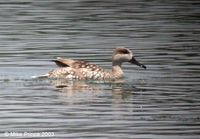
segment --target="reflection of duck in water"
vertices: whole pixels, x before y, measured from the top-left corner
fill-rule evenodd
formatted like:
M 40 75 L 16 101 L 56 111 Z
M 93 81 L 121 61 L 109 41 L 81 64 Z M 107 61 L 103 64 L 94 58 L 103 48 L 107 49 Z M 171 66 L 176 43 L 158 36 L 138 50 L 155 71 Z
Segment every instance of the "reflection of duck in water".
M 125 80 L 118 80 L 105 82 L 93 81 L 87 81 L 73 80 L 59 79 L 56 79 L 52 80 L 48 80 L 55 88 L 56 92 L 60 92 L 57 95 L 61 102 L 67 104 L 81 104 L 90 102 L 95 101 L 100 101 L 101 104 L 103 100 L 104 102 L 104 97 L 106 97 L 105 101 L 107 101 L 107 97 L 111 97 L 110 100 L 111 98 L 113 104 L 117 104 L 125 100 L 129 100 L 133 97 L 130 97 L 136 89 L 131 85 L 133 84 L 126 84 L 128 83 L 123 81 Z
M 75 60 L 69 59 L 58 58 L 55 60 L 53 60 L 60 68 L 50 71 L 48 74 L 40 76 L 36 76 L 39 77 L 60 78 L 68 79 L 89 80 L 113 80 L 118 79 L 123 77 L 123 71 L 121 65 L 125 62 L 129 62 L 133 64 L 135 64 L 145 69 L 147 67 L 142 64 L 141 64 L 134 58 L 133 54 L 129 49 L 125 48 L 117 48 L 115 49 L 114 49 L 112 57 L 112 70 L 110 71 L 105 70 L 102 68 L 96 65 L 88 63 L 84 61 Z

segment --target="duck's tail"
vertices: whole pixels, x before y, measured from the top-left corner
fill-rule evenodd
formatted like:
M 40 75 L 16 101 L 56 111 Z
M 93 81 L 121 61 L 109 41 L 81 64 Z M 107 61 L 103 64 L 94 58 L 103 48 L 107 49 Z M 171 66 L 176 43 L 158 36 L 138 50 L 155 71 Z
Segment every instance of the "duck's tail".
M 49 75 L 49 73 L 43 75 L 33 76 L 30 78 L 35 79 L 47 78 Z

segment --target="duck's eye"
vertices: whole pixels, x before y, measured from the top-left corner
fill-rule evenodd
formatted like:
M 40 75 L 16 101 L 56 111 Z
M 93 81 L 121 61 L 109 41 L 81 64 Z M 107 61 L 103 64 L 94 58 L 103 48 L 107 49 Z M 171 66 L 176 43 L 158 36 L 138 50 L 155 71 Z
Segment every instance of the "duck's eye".
M 129 54 L 129 51 L 125 49 L 121 49 L 120 52 L 120 53 L 125 54 Z

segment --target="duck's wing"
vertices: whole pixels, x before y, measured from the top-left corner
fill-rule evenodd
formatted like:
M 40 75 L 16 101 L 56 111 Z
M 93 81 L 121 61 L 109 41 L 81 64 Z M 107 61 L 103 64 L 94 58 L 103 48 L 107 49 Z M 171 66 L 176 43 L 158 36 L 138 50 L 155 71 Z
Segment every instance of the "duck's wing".
M 53 60 L 52 61 L 56 63 L 57 66 L 62 67 L 72 67 L 72 66 L 75 61 L 75 60 L 70 59 L 66 59 L 58 57 L 57 59 Z
M 87 71 L 103 71 L 105 70 L 101 67 L 97 65 L 93 64 L 83 61 L 78 61 L 78 60 L 74 62 L 72 66 L 72 68 L 77 69 L 85 69 Z
M 90 71 L 103 71 L 103 67 L 102 69 L 101 67 L 94 64 L 89 63 L 85 61 L 78 60 L 66 59 L 58 57 L 56 60 L 53 60 L 56 64 L 57 65 L 60 67 L 70 67 L 76 69 L 84 68 Z

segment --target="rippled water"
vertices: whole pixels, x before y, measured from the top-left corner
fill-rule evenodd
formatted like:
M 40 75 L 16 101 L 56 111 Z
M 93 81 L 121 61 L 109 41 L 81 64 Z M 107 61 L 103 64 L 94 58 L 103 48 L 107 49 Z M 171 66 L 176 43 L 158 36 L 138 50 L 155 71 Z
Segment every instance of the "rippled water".
M 200 2 L 195 0 L 169 1 L 153 0 L 149 1 L 145 0 L 127 0 L 121 1 L 109 0 L 105 1 L 93 0 L 19 0 L 13 0 L 9 1 L 1 0 L 0 5 L 0 106 L 0 138 L 10 138 L 11 132 L 22 133 L 49 133 L 54 136 L 46 136 L 49 138 L 84 138 L 149 139 L 166 139 L 170 138 L 177 139 L 198 139 L 200 135 L 200 58 L 200 7 Z M 58 56 L 71 58 L 82 59 L 96 63 L 106 68 L 111 68 L 111 55 L 113 48 L 119 46 L 125 46 L 133 50 L 136 58 L 147 66 L 147 70 L 128 64 L 124 64 L 125 78 L 121 81 L 109 83 L 95 82 L 77 82 L 38 80 L 34 80 L 30 78 L 33 75 L 38 75 L 43 74 L 52 69 L 56 68 L 55 64 L 50 61 Z M 33 135 L 13 135 L 13 138 L 33 138 Z M 62 87 L 63 83 L 66 87 Z M 37 138 L 41 138 L 40 134 Z

